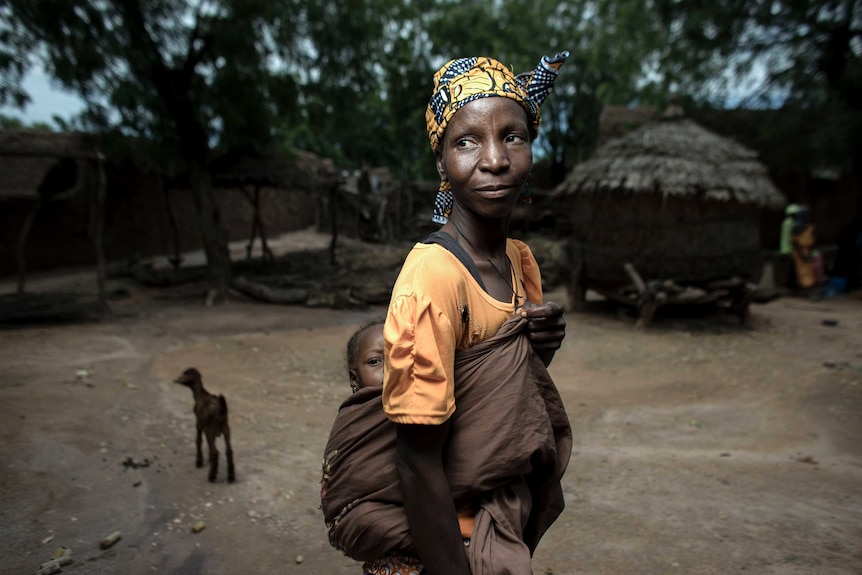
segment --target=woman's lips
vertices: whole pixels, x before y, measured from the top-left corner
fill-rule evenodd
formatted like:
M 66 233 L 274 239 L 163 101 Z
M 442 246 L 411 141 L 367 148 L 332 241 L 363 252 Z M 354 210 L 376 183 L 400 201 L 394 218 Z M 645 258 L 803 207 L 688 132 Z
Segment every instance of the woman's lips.
M 502 184 L 496 184 L 494 185 L 488 185 L 475 188 L 475 191 L 484 197 L 491 198 L 503 197 L 509 194 L 514 189 L 514 185 Z

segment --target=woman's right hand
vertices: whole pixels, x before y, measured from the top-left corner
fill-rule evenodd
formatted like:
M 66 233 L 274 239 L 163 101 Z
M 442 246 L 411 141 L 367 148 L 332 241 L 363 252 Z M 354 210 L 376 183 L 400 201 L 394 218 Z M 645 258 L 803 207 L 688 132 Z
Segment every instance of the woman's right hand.
M 550 301 L 539 305 L 528 303 L 517 311 L 529 321 L 525 328 L 534 351 L 541 357 L 547 367 L 550 363 L 556 351 L 560 348 L 566 333 L 566 323 L 561 305 Z
M 421 561 L 429 575 L 470 575 L 471 571 L 462 538 L 454 501 L 443 466 L 443 452 L 449 430 L 450 420 L 440 425 L 396 424 L 396 468 L 398 472 L 409 527 Z

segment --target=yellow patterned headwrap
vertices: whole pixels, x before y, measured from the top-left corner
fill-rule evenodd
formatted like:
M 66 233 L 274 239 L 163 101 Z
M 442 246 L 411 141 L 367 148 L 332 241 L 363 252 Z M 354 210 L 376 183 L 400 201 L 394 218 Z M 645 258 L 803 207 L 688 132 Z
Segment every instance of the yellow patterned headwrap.
M 564 51 L 552 57 L 544 56 L 534 71 L 516 76 L 511 70 L 497 60 L 487 57 L 476 57 L 453 59 L 439 69 L 434 76 L 434 90 L 426 110 L 426 124 L 432 149 L 435 153 L 439 151 L 443 135 L 450 120 L 461 107 L 477 99 L 487 97 L 505 97 L 515 101 L 523 107 L 527 115 L 531 140 L 537 136 L 541 120 L 539 108 L 550 92 L 559 70 L 570 53 Z M 451 210 L 452 195 L 449 183 L 443 181 L 435 205 L 433 220 L 439 223 L 445 223 Z

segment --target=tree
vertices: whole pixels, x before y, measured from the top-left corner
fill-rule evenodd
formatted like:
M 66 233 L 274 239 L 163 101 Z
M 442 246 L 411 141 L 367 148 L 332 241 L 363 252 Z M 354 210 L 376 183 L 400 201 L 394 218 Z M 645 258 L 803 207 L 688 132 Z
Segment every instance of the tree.
M 267 141 L 268 130 L 262 128 L 274 110 L 266 90 L 256 89 L 269 53 L 261 48 L 259 27 L 270 13 L 263 9 L 283 8 L 283 2 L 201 2 L 197 7 L 181 0 L 120 0 L 83 2 L 3 0 L 1 9 L 11 22 L 3 37 L 5 59 L 0 61 L 6 79 L 0 102 L 22 101 L 17 90 L 23 73 L 37 58 L 65 88 L 78 92 L 88 105 L 81 122 L 83 128 L 105 132 L 114 129 L 153 140 L 165 161 L 186 173 L 193 196 L 212 285 L 223 297 L 232 277 L 226 236 L 212 192 L 212 184 L 207 168 L 213 142 L 220 137 L 233 140 L 251 136 Z M 233 105 L 256 112 L 236 122 L 236 116 L 225 113 L 226 85 L 244 83 L 251 88 Z
M 704 63 L 728 72 L 711 78 L 721 85 L 746 79 L 758 80 L 745 104 L 769 108 L 778 108 L 808 117 L 803 122 L 816 118 L 815 131 L 804 131 L 810 162 L 849 162 L 858 179 L 862 182 L 862 0 L 777 0 L 769 3 L 756 0 L 656 0 L 663 20 L 674 32 L 671 38 L 673 50 L 669 56 L 690 69 Z M 766 126 L 765 130 L 782 129 L 786 126 Z
M 81 128 L 104 132 L 117 131 L 151 140 L 161 165 L 186 174 L 193 197 L 212 286 L 223 297 L 232 279 L 226 232 L 213 196 L 208 165 L 215 144 L 267 146 L 272 140 L 273 118 L 295 105 L 289 79 L 271 74 L 268 62 L 277 56 L 285 57 L 289 50 L 275 43 L 292 23 L 284 16 L 295 12 L 292 0 L 226 0 L 193 4 L 183 0 L 92 0 L 72 3 L 61 0 L 0 0 L 0 10 L 9 22 L 0 35 L 0 68 L 4 79 L 0 86 L 0 104 L 25 102 L 19 83 L 28 67 L 38 59 L 63 87 L 78 92 L 88 106 L 80 121 Z
M 298 31 L 313 48 L 299 58 L 301 120 L 286 129 L 291 144 L 333 159 L 340 166 L 353 169 L 384 164 L 405 177 L 414 165 L 416 134 L 421 135 L 421 123 L 414 123 L 417 111 L 421 119 L 425 90 L 423 84 L 430 85 L 430 71 L 426 76 L 427 63 L 422 39 L 424 35 L 419 20 L 422 2 L 402 0 L 324 0 L 309 2 Z
M 54 128 L 50 125 L 44 122 L 38 121 L 28 124 L 18 118 L 1 114 L 0 115 L 0 129 L 9 129 L 13 130 L 20 129 L 38 130 L 45 131 L 54 131 Z
M 23 122 L 18 118 L 13 117 L 0 114 L 0 129 L 22 129 L 25 127 Z
M 554 92 L 542 108 L 543 122 L 542 133 L 536 143 L 539 156 L 549 158 L 559 179 L 567 167 L 589 156 L 595 147 L 599 116 L 605 104 L 625 104 L 661 101 L 667 93 L 670 81 L 656 65 L 666 50 L 667 28 L 657 19 L 652 2 L 637 0 L 575 0 L 563 3 L 553 0 L 502 0 L 489 5 L 461 0 L 439 4 L 433 24 L 428 28 L 436 53 L 446 52 L 447 57 L 466 55 L 491 55 L 521 72 L 534 68 L 542 54 L 566 50 L 572 53 L 555 85 Z
M 217 152 L 299 147 L 334 158 L 338 164 L 350 167 L 379 164 L 412 166 L 415 153 L 402 153 L 405 120 L 402 94 L 413 93 L 410 57 L 421 53 L 401 23 L 420 14 L 419 3 L 405 0 L 177 0 L 88 0 L 73 3 L 60 0 L 0 0 L 0 104 L 23 105 L 28 100 L 20 84 L 29 67 L 39 61 L 60 85 L 81 95 L 88 107 L 75 126 L 92 131 L 130 135 L 151 143 L 152 159 L 162 168 L 187 177 L 197 208 L 199 225 L 212 282 L 223 294 L 229 284 L 231 273 L 226 234 L 213 196 L 209 166 Z

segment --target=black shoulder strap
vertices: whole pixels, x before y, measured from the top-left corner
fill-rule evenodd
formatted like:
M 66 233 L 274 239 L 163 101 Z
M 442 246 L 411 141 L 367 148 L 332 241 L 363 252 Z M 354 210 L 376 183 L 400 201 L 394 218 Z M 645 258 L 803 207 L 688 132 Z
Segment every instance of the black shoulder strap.
M 458 259 L 471 274 L 484 291 L 487 291 L 474 261 L 464 249 L 451 235 L 441 231 L 435 231 L 420 242 L 424 244 L 438 244 L 444 247 Z

